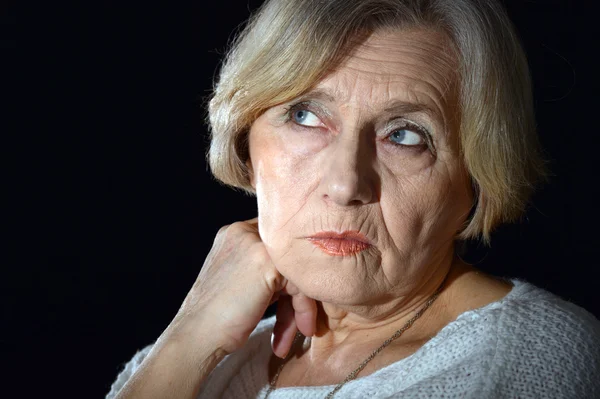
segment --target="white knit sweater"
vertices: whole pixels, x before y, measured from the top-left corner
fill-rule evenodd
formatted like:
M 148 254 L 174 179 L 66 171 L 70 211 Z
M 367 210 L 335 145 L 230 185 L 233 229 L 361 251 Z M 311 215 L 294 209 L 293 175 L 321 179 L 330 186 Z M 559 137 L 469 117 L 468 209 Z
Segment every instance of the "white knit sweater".
M 501 300 L 462 314 L 449 324 L 411 356 L 348 383 L 336 394 L 335 398 L 546 398 L 600 399 L 600 322 L 585 310 L 546 291 L 520 280 L 511 280 L 515 287 Z M 261 321 L 244 348 L 222 360 L 203 385 L 199 398 L 263 398 L 268 385 L 267 366 L 271 353 L 270 336 L 274 322 L 273 317 Z M 276 389 L 270 394 L 270 399 L 324 398 L 335 386 L 293 387 Z M 112 399 L 139 366 L 152 346 L 148 346 L 139 352 L 129 361 L 112 386 L 106 399 Z

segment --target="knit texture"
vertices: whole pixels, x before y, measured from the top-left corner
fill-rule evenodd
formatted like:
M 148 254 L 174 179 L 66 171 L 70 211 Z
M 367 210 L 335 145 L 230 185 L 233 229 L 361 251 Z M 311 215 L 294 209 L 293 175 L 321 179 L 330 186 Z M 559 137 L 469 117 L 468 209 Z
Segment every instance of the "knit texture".
M 593 315 L 581 308 L 529 283 L 514 278 L 513 288 L 502 300 L 491 303 L 481 308 L 465 312 L 449 324 L 411 356 L 348 383 L 336 394 L 336 398 L 549 398 L 600 399 L 600 322 Z M 270 337 L 275 317 L 260 321 L 245 347 L 222 360 L 204 383 L 198 398 L 263 398 L 268 386 L 267 364 L 271 355 Z M 270 399 L 324 398 L 335 386 L 291 387 L 275 389 L 270 395 Z M 138 367 L 150 350 L 151 345 L 137 353 L 126 365 L 113 384 L 106 398 L 112 399 Z

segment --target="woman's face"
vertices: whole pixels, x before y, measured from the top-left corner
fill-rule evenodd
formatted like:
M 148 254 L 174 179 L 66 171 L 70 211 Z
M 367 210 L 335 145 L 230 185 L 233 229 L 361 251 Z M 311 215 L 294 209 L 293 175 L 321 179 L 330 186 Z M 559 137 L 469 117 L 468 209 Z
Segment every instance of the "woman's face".
M 277 269 L 308 296 L 321 301 L 345 305 L 375 304 L 410 293 L 430 277 L 452 257 L 454 238 L 468 215 L 472 201 L 469 179 L 460 158 L 457 127 L 459 123 L 456 94 L 456 55 L 445 35 L 424 29 L 414 29 L 374 34 L 354 50 L 346 61 L 302 97 L 267 110 L 252 125 L 249 138 L 251 180 L 257 195 L 260 234 Z

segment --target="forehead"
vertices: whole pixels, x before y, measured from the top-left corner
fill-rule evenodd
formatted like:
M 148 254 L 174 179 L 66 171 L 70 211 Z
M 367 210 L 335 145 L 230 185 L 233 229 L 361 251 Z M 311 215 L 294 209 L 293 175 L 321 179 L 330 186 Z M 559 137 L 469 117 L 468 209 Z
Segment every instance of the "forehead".
M 455 102 L 458 63 L 457 54 L 449 38 L 444 33 L 428 29 L 417 29 L 388 31 L 374 33 L 366 40 L 355 47 L 344 61 L 322 81 L 317 85 L 316 90 L 330 94 L 331 99 L 338 103 L 369 108 L 385 107 L 390 101 L 400 101 L 410 103 L 417 103 L 430 108 L 442 117 L 446 114 L 451 103 Z

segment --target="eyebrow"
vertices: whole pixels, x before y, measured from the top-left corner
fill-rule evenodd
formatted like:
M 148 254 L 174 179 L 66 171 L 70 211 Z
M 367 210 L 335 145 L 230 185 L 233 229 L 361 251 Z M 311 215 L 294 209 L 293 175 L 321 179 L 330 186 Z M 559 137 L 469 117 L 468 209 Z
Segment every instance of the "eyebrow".
M 312 98 L 324 100 L 332 103 L 336 102 L 336 99 L 329 91 L 321 89 L 314 89 L 304 94 L 299 96 L 296 100 L 302 101 L 312 99 L 314 99 Z
M 438 118 L 442 119 L 442 117 L 436 109 L 425 103 L 418 102 L 416 103 L 399 100 L 392 100 L 388 106 L 383 111 L 388 114 L 401 115 L 420 113 L 422 113 L 432 118 Z M 304 101 L 312 99 L 320 99 L 332 103 L 336 103 L 336 97 L 327 90 L 321 89 L 314 89 L 297 98 L 298 101 Z
M 402 101 L 393 101 L 392 104 L 384 109 L 384 112 L 391 114 L 398 114 L 402 115 L 409 114 L 422 113 L 427 115 L 432 118 L 442 118 L 438 111 L 427 104 L 423 103 L 414 103 Z

